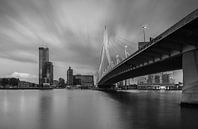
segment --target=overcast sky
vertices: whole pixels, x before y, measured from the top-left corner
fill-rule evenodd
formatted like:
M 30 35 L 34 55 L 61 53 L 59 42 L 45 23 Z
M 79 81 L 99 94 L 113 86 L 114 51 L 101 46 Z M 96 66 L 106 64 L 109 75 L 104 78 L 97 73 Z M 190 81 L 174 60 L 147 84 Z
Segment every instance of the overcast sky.
M 20 79 L 24 79 L 35 82 L 38 82 L 38 47 L 42 45 L 46 45 L 49 47 L 50 59 L 54 64 L 54 75 L 55 79 L 61 77 L 66 78 L 66 71 L 69 66 L 73 68 L 75 73 L 88 74 L 93 74 L 97 71 L 99 64 L 102 45 L 104 26 L 107 25 L 109 36 L 112 39 L 125 39 L 126 41 L 130 41 L 129 47 L 131 52 L 137 50 L 137 42 L 143 40 L 143 36 L 141 28 L 142 25 L 148 25 L 146 32 L 147 39 L 150 37 L 155 37 L 187 15 L 198 7 L 198 0 L 0 0 L 0 76 L 3 77 L 7 76 L 20 77 Z

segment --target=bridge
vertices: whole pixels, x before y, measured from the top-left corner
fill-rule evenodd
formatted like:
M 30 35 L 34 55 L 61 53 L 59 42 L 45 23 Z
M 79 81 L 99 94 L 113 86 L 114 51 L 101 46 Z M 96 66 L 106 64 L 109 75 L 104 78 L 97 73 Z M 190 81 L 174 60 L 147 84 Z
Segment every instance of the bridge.
M 131 54 L 128 54 L 125 48 L 125 52 L 126 58 L 119 62 L 118 55 L 116 55 L 116 61 L 113 62 L 111 59 L 108 48 L 108 35 L 105 27 L 104 39 L 103 43 L 104 43 L 101 56 L 101 61 L 100 66 L 98 72 L 98 80 L 97 84 L 99 88 L 109 88 L 114 84 L 120 81 L 144 75 L 162 72 L 183 69 L 183 81 L 184 85 L 182 91 L 182 98 L 181 103 L 194 104 L 198 104 L 198 9 L 197 9 L 185 17 L 177 23 L 155 38 L 151 40 L 142 48 Z M 107 59 L 107 64 L 104 69 L 104 60 L 105 56 Z

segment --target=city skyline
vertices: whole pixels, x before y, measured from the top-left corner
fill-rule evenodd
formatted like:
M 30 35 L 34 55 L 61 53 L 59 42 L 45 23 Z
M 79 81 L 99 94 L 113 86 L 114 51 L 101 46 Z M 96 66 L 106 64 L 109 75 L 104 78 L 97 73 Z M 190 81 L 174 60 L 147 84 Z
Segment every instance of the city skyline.
M 55 1 L 50 0 L 46 1 L 32 0 L 21 0 L 11 1 L 7 0 L 0 2 L 0 46 L 0 67 L 0 77 L 8 76 L 19 77 L 20 79 L 38 83 L 38 47 L 42 45 L 47 45 L 50 49 L 50 59 L 54 64 L 54 71 L 55 79 L 62 77 L 66 78 L 66 69 L 70 66 L 80 73 L 84 74 L 95 74 L 98 68 L 103 36 L 104 26 L 107 25 L 110 38 L 119 38 L 121 37 L 131 41 L 131 52 L 137 50 L 137 44 L 139 41 L 143 41 L 143 34 L 141 29 L 141 25 L 148 24 L 149 29 L 146 32 L 146 38 L 155 37 L 174 24 L 197 7 L 198 1 L 194 0 L 184 1 L 186 0 L 174 1 L 158 1 L 154 0 L 124 1 L 122 2 L 110 0 L 111 1 L 63 1 L 59 0 Z

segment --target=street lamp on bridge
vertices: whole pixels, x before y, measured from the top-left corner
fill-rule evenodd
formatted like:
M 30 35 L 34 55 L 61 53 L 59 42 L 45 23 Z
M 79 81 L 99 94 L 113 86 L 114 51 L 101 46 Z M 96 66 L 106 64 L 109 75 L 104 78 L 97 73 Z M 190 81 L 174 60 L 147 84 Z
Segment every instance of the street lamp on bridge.
M 128 46 L 126 44 L 125 47 L 125 58 L 126 58 L 130 55 L 127 51 Z
M 118 53 L 116 56 L 116 63 L 118 64 L 120 62 Z
M 144 36 L 144 43 L 146 40 L 146 36 L 145 29 L 148 29 L 147 25 L 143 25 L 142 27 Z

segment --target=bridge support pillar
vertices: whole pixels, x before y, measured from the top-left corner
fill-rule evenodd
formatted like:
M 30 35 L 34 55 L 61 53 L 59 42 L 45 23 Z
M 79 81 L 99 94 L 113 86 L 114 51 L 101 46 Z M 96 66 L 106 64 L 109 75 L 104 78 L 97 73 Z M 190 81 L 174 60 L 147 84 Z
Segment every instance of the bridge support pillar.
M 181 103 L 182 105 L 186 105 L 197 104 L 198 106 L 198 50 L 193 50 L 188 52 L 187 52 L 183 54 L 182 60 L 183 74 L 183 82 L 184 86 L 182 92 L 182 99 Z

